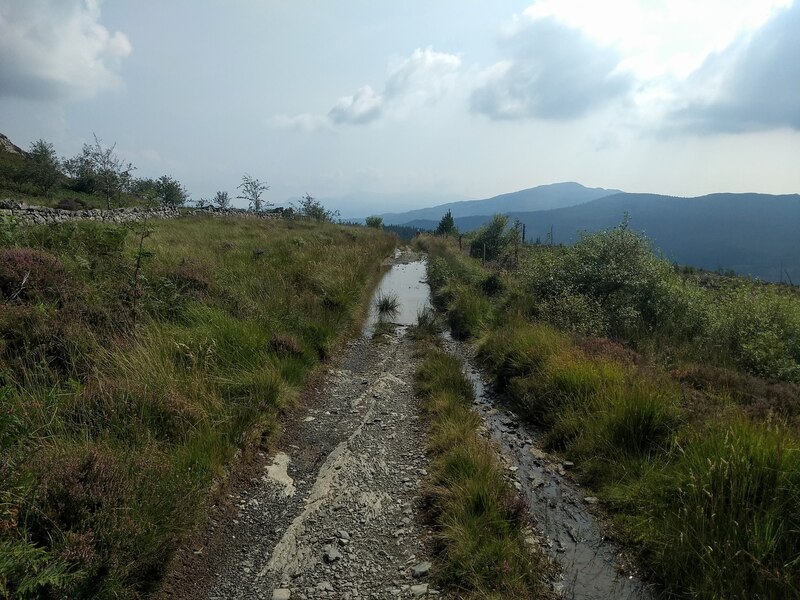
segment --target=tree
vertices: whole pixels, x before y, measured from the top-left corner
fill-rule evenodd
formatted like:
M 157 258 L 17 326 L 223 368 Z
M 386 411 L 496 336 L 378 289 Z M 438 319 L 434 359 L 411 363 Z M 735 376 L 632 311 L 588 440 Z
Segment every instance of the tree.
M 36 186 L 44 196 L 49 196 L 52 189 L 62 176 L 61 165 L 52 144 L 41 139 L 31 143 L 26 164 L 26 176 L 29 182 Z
M 382 217 L 378 216 L 370 216 L 365 219 L 366 226 L 371 228 L 382 229 L 383 225 L 383 221 Z
M 175 207 L 184 205 L 188 199 L 188 191 L 175 179 L 167 175 L 162 175 L 155 183 L 156 198 L 165 206 L 171 206 Z
M 211 204 L 215 205 L 218 209 L 225 209 L 229 208 L 230 204 L 230 200 L 228 192 L 224 191 L 217 191 L 214 197 L 211 201 Z
M 495 260 L 501 256 L 509 244 L 514 238 L 514 230 L 508 231 L 508 216 L 497 214 L 492 217 L 491 221 L 482 227 L 475 236 L 470 245 L 470 255 L 477 258 L 485 257 L 488 260 Z
M 339 211 L 329 211 L 325 209 L 321 202 L 307 193 L 299 200 L 297 208 L 297 212 L 301 215 L 305 217 L 321 223 L 326 222 L 333 222 L 334 218 L 339 216 Z
M 245 173 L 242 178 L 241 183 L 236 187 L 241 191 L 242 195 L 236 197 L 248 201 L 250 210 L 257 212 L 261 212 L 264 207 L 268 206 L 272 206 L 272 203 L 263 200 L 262 196 L 265 191 L 269 190 L 269 186 L 264 182 Z
M 448 209 L 447 213 L 442 217 L 435 231 L 436 234 L 441 235 L 447 235 L 456 234 L 457 232 L 453 217 L 450 210 Z
M 84 144 L 81 154 L 64 161 L 64 169 L 76 179 L 72 189 L 101 195 L 106 201 L 107 209 L 111 208 L 112 199 L 116 197 L 118 203 L 122 192 L 128 189 L 132 183 L 132 173 L 135 169 L 131 163 L 126 163 L 115 154 L 116 143 L 108 147 L 104 147 L 98 137 L 94 134 L 94 144 Z

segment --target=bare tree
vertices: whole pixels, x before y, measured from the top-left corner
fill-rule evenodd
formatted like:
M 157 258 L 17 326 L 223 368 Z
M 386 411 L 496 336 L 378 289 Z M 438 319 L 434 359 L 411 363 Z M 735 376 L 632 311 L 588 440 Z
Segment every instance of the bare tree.
M 236 198 L 248 201 L 249 208 L 255 212 L 261 212 L 264 207 L 272 206 L 273 204 L 262 199 L 262 196 L 265 191 L 269 190 L 269 186 L 264 182 L 245 173 L 242 178 L 242 182 L 236 187 L 241 191 L 241 195 Z
M 215 206 L 220 209 L 227 209 L 230 205 L 230 198 L 228 192 L 224 191 L 217 191 L 211 202 Z

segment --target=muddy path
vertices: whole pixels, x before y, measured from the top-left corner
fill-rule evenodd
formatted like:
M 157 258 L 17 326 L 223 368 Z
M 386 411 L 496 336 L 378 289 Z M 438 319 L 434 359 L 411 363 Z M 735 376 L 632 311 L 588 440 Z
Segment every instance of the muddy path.
M 160 597 L 203 599 L 405 598 L 437 593 L 427 582 L 430 565 L 427 550 L 430 535 L 420 515 L 421 486 L 426 474 L 425 431 L 420 403 L 413 393 L 414 360 L 412 343 L 405 335 L 408 325 L 416 319 L 417 302 L 426 298 L 420 278 L 425 265 L 413 254 L 397 253 L 379 289 L 398 291 L 402 309 L 393 320 L 400 323 L 393 333 L 375 341 L 368 334 L 350 343 L 342 355 L 306 391 L 303 407 L 286 426 L 277 448 L 268 456 L 261 454 L 248 479 L 231 492 L 228 506 L 215 514 L 214 532 L 207 545 L 194 548 L 182 573 L 166 585 Z M 377 315 L 370 315 L 364 333 L 372 332 Z
M 372 340 L 378 316 L 373 306 L 360 338 L 351 342 L 330 368 L 311 382 L 297 411 L 289 418 L 278 446 L 268 455 L 261 452 L 245 470 L 248 476 L 233 484 L 227 502 L 217 507 L 205 532 L 181 551 L 180 566 L 170 576 L 157 597 L 188 599 L 368 599 L 440 596 L 429 583 L 431 535 L 420 505 L 427 471 L 426 428 L 419 399 L 413 393 L 413 381 L 418 359 L 406 332 L 429 301 L 424 259 L 410 251 L 398 251 L 389 261 L 390 268 L 374 294 L 396 293 L 400 304 L 394 333 Z M 529 429 L 495 397 L 474 365 L 472 348 L 445 336 L 444 347 L 459 357 L 476 390 L 475 409 L 484 421 L 484 435 L 491 440 L 509 469 L 509 477 L 527 503 L 540 545 L 562 569 L 554 589 L 566 599 L 650 599 L 646 588 L 634 574 L 624 571 L 618 550 L 603 537 L 594 502 L 566 474 L 564 465 L 537 449 L 537 432 Z
M 604 534 L 597 510 L 598 500 L 567 476 L 567 471 L 574 467 L 571 463 L 558 461 L 555 457 L 540 450 L 540 433 L 524 422 L 500 400 L 474 362 L 474 349 L 445 335 L 445 347 L 462 361 L 465 373 L 473 384 L 476 398 L 474 408 L 483 419 L 483 435 L 492 441 L 509 469 L 512 482 L 525 500 L 542 548 L 560 566 L 560 577 L 553 587 L 563 598 L 579 600 L 600 600 L 611 599 L 650 600 L 653 596 L 647 585 L 639 578 L 630 562 Z

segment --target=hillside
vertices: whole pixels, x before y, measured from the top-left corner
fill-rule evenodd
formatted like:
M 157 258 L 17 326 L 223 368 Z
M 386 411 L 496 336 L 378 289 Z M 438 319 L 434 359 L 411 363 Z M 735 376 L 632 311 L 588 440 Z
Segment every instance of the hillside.
M 539 186 L 510 193 L 503 194 L 486 199 L 452 202 L 428 208 L 414 210 L 402 213 L 389 213 L 381 215 L 386 225 L 409 224 L 416 226 L 417 222 L 426 222 L 424 228 L 434 228 L 442 216 L 449 210 L 455 218 L 518 211 L 538 211 L 555 209 L 582 204 L 620 191 L 600 188 L 588 188 L 577 183 L 567 182 Z M 432 220 L 433 226 L 429 225 Z
M 800 195 L 734 194 L 715 194 L 691 198 L 681 198 L 650 194 L 620 193 L 580 205 L 545 211 L 507 213 L 511 219 L 519 219 L 526 225 L 528 241 L 546 240 L 552 230 L 554 243 L 574 244 L 582 231 L 590 232 L 617 226 L 628 214 L 632 229 L 644 233 L 665 256 L 674 262 L 712 270 L 729 269 L 769 281 L 787 281 L 787 276 L 795 283 L 800 282 L 800 238 L 797 234 L 797 227 L 800 222 Z M 475 230 L 489 220 L 489 216 L 456 217 L 456 225 L 463 233 Z M 433 221 L 413 221 L 407 225 L 424 229 L 436 226 Z

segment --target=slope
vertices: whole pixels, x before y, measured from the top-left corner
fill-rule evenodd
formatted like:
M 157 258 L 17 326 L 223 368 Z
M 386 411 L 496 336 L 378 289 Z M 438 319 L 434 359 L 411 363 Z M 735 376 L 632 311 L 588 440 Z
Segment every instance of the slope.
M 428 221 L 437 222 L 449 209 L 455 218 L 515 211 L 535 211 L 555 209 L 585 203 L 620 191 L 600 188 L 589 188 L 573 182 L 544 185 L 492 197 L 487 199 L 452 202 L 428 208 L 419 209 L 401 213 L 389 213 L 381 215 L 386 225 L 414 223 Z M 427 223 L 423 226 L 428 227 Z

